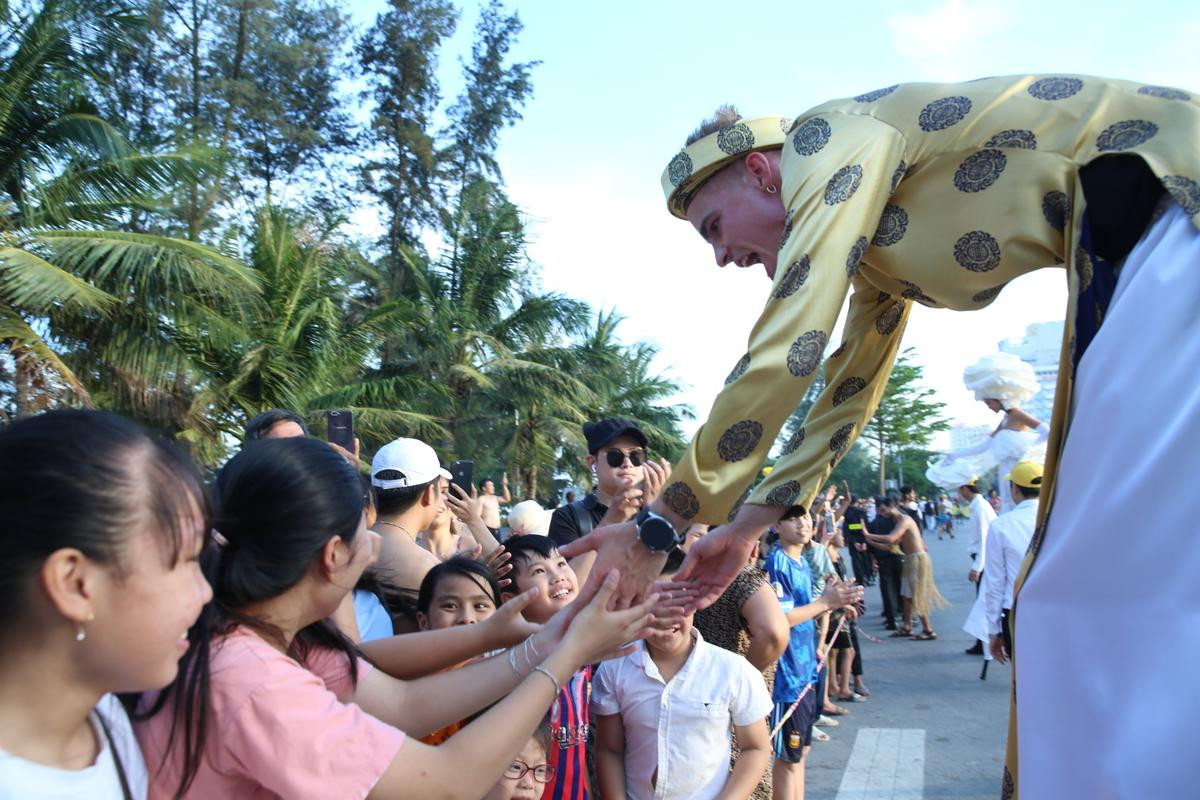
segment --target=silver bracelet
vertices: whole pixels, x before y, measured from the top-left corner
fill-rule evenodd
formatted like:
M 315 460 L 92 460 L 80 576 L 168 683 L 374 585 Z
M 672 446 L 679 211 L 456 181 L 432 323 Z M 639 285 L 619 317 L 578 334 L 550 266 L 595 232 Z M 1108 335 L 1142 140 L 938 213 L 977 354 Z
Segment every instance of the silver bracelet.
M 516 648 L 514 647 L 509 649 L 508 653 L 509 657 L 509 663 L 514 672 L 519 680 L 523 679 L 525 676 L 518 667 L 516 661 Z
M 561 691 L 561 687 L 557 679 L 549 670 L 539 664 L 538 666 L 534 667 L 533 672 L 537 672 L 543 674 L 551 680 L 554 686 L 556 697 Z

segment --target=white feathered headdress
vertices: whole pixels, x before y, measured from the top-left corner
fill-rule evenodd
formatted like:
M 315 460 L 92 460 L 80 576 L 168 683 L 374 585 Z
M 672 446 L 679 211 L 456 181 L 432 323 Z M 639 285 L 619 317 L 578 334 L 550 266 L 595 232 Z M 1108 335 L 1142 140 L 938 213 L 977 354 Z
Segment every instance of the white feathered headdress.
M 1001 352 L 984 357 L 964 370 L 963 377 L 967 389 L 973 391 L 977 400 L 995 399 L 1007 408 L 1024 404 L 1038 392 L 1040 387 L 1032 366 L 1011 353 Z

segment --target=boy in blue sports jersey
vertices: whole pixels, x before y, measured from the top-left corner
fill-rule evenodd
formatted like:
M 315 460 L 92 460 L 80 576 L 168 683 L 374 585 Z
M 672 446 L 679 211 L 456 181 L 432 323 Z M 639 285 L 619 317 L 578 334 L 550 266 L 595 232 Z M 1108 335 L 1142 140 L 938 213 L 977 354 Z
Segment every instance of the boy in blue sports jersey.
M 769 556 L 766 567 L 770 580 L 791 627 L 789 643 L 778 663 L 775 679 L 770 727 L 774 731 L 798 697 L 804 694 L 792 715 L 786 719 L 773 741 L 775 760 L 772 773 L 775 800 L 803 800 L 805 759 L 811 743 L 812 726 L 818 715 L 819 703 L 817 695 L 818 662 L 813 620 L 821 614 L 857 603 L 862 598 L 862 589 L 852 581 L 842 583 L 835 579 L 827 581 L 824 591 L 813 600 L 813 575 L 802 552 L 813 536 L 814 525 L 804 506 L 792 506 L 775 527 L 779 537 L 779 544 Z M 805 686 L 812 686 L 805 694 Z

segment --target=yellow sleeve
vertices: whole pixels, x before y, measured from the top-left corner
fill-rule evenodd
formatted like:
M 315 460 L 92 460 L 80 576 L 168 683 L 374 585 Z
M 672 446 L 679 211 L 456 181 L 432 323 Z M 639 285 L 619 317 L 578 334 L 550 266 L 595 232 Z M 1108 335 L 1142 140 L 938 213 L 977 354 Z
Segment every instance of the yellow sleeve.
M 784 422 L 801 401 L 818 368 L 843 301 L 877 227 L 890 194 L 904 170 L 905 141 L 896 129 L 869 116 L 828 113 L 800 119 L 783 146 L 781 193 L 788 213 L 771 294 L 750 335 L 747 352 L 735 367 L 674 473 L 662 499 L 674 512 L 687 519 L 714 524 L 723 523 L 752 481 Z M 868 398 L 877 403 L 875 372 L 860 376 L 872 382 L 829 413 L 819 414 L 822 428 L 806 425 L 809 440 L 780 464 L 750 501 L 787 507 L 819 483 L 833 454 L 827 448 L 842 419 L 863 413 Z M 883 364 L 883 381 L 887 377 L 909 304 L 900 301 L 895 331 L 888 335 L 875 334 L 871 320 L 888 310 L 869 305 L 866 297 L 857 304 L 860 327 L 874 334 L 855 344 L 856 357 L 848 369 L 873 360 Z M 829 406 L 835 386 L 830 386 L 821 402 Z M 825 451 L 818 459 L 817 440 L 823 437 Z
M 803 425 L 786 445 L 770 476 L 759 485 L 747 502 L 769 505 L 810 504 L 827 476 L 852 445 L 872 417 L 889 378 L 912 305 L 911 301 L 879 291 L 860 278 L 856 278 L 841 346 L 825 361 L 826 386 L 810 410 Z

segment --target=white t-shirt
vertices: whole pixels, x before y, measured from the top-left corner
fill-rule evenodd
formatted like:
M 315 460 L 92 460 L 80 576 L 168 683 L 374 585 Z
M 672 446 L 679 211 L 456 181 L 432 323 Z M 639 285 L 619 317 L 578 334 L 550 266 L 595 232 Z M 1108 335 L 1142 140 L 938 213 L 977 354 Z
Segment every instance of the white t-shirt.
M 146 800 L 148 779 L 145 763 L 126 713 L 114 695 L 104 695 L 90 720 L 100 747 L 95 763 L 81 770 L 68 770 L 34 763 L 0 749 L 0 800 L 52 800 L 56 799 L 125 800 L 113 754 L 115 748 L 124 772 L 133 800 Z M 102 714 L 112 738 L 112 747 L 95 717 Z
M 743 657 L 705 642 L 695 629 L 696 645 L 681 670 L 666 684 L 642 642 L 632 654 L 601 664 L 591 701 L 593 715 L 621 715 L 625 736 L 626 791 L 632 800 L 711 800 L 718 797 L 728 777 L 731 752 L 731 725 L 748 725 L 766 718 L 773 705 L 762 674 Z M 657 785 L 650 784 L 657 770 Z

